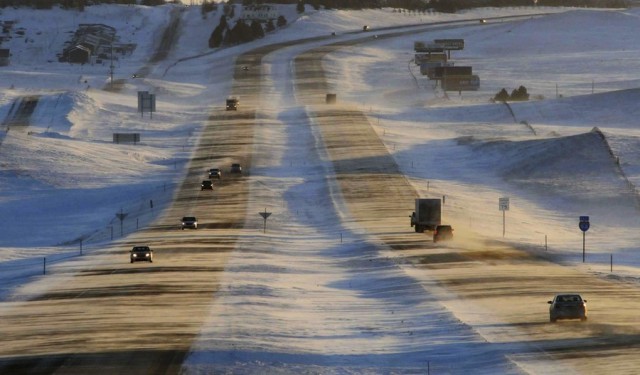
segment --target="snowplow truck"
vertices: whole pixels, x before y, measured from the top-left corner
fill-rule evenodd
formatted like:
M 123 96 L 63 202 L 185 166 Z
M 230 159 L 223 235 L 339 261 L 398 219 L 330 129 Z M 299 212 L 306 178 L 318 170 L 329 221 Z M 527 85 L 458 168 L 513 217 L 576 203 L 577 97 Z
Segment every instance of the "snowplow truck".
M 431 199 L 419 198 L 415 200 L 415 210 L 410 217 L 411 219 L 411 226 L 415 228 L 415 232 L 422 233 L 426 230 L 431 231 L 435 230 L 436 226 L 441 225 L 441 199 Z

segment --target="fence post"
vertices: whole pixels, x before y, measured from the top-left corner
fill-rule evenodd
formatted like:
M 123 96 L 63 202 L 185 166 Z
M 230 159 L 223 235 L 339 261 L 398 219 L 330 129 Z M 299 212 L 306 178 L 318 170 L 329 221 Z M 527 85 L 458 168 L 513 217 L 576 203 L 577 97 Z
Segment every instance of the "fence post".
M 46 275 L 46 257 L 44 257 L 43 260 L 43 275 Z

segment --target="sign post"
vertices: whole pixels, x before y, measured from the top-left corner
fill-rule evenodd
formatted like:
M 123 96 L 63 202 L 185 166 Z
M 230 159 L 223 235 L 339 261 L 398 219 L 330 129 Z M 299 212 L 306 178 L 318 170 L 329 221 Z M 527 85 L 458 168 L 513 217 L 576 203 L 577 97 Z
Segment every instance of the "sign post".
M 579 219 L 579 227 L 581 230 L 583 234 L 583 254 L 582 258 L 583 264 L 585 261 L 585 244 L 586 232 L 590 227 L 589 216 L 580 216 Z
M 267 219 L 271 214 L 271 212 L 267 212 L 265 207 L 265 211 L 263 212 L 259 212 L 259 214 L 263 217 L 264 221 L 263 233 L 266 233 L 266 225 Z
M 152 118 L 152 113 L 156 111 L 156 98 L 155 94 L 152 94 L 147 91 L 138 91 L 138 110 L 141 114 L 142 118 L 146 109 L 150 114 L 150 118 Z
M 126 217 L 129 214 L 127 213 L 123 213 L 122 207 L 120 213 L 116 213 L 116 217 L 120 220 L 120 225 L 121 233 L 120 235 L 122 238 L 123 234 L 123 222 Z
M 503 238 L 505 237 L 506 217 L 506 213 L 509 209 L 509 198 L 507 197 L 501 197 L 503 198 L 499 198 L 499 210 L 503 212 Z

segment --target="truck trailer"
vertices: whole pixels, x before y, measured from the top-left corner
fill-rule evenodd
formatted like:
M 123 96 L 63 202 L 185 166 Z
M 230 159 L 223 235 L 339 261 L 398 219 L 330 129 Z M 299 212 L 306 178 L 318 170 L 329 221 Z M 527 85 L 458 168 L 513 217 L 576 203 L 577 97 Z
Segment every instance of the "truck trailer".
M 422 233 L 426 230 L 431 231 L 435 230 L 436 227 L 441 224 L 441 199 L 436 199 L 419 198 L 415 200 L 415 210 L 410 217 L 411 219 L 411 226 L 415 228 L 415 232 Z

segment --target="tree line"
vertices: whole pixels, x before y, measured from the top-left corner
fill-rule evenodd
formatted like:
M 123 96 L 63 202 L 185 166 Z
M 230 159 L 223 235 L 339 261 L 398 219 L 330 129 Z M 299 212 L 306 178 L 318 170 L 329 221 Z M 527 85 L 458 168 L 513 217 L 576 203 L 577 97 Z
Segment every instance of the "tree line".
M 235 45 L 252 41 L 264 37 L 266 33 L 271 32 L 276 30 L 276 26 L 281 27 L 285 26 L 287 22 L 284 16 L 280 15 L 274 24 L 273 20 L 266 21 L 263 26 L 262 22 L 255 20 L 250 21 L 250 23 L 242 19 L 236 21 L 235 25 L 230 26 L 227 19 L 227 14 L 223 14 L 218 25 L 211 34 L 208 42 L 209 48 L 215 48 L 223 46 Z M 229 18 L 233 18 L 233 14 L 229 14 Z
M 13 7 L 25 7 L 39 9 L 51 9 L 54 7 L 59 6 L 64 9 L 78 9 L 83 10 L 86 6 L 102 4 L 115 4 L 132 5 L 136 4 L 152 6 L 162 5 L 173 1 L 157 0 L 0 0 L 0 8 Z
M 534 0 L 433 0 L 429 1 L 419 0 L 309 0 L 305 1 L 295 0 L 238 0 L 216 1 L 210 0 L 204 2 L 203 6 L 217 3 L 229 5 L 236 4 L 246 5 L 257 4 L 306 4 L 311 6 L 315 9 L 348 9 L 355 10 L 387 7 L 410 10 L 444 12 L 450 13 L 466 9 L 481 7 L 499 7 L 530 6 L 534 5 Z M 87 6 L 101 4 L 138 4 L 152 6 L 179 2 L 176 0 L 0 0 L 0 8 L 9 7 L 27 7 L 39 9 L 50 9 L 57 6 L 67 9 L 83 9 Z M 594 7 L 603 8 L 626 8 L 629 4 L 629 0 L 536 0 L 538 6 Z

